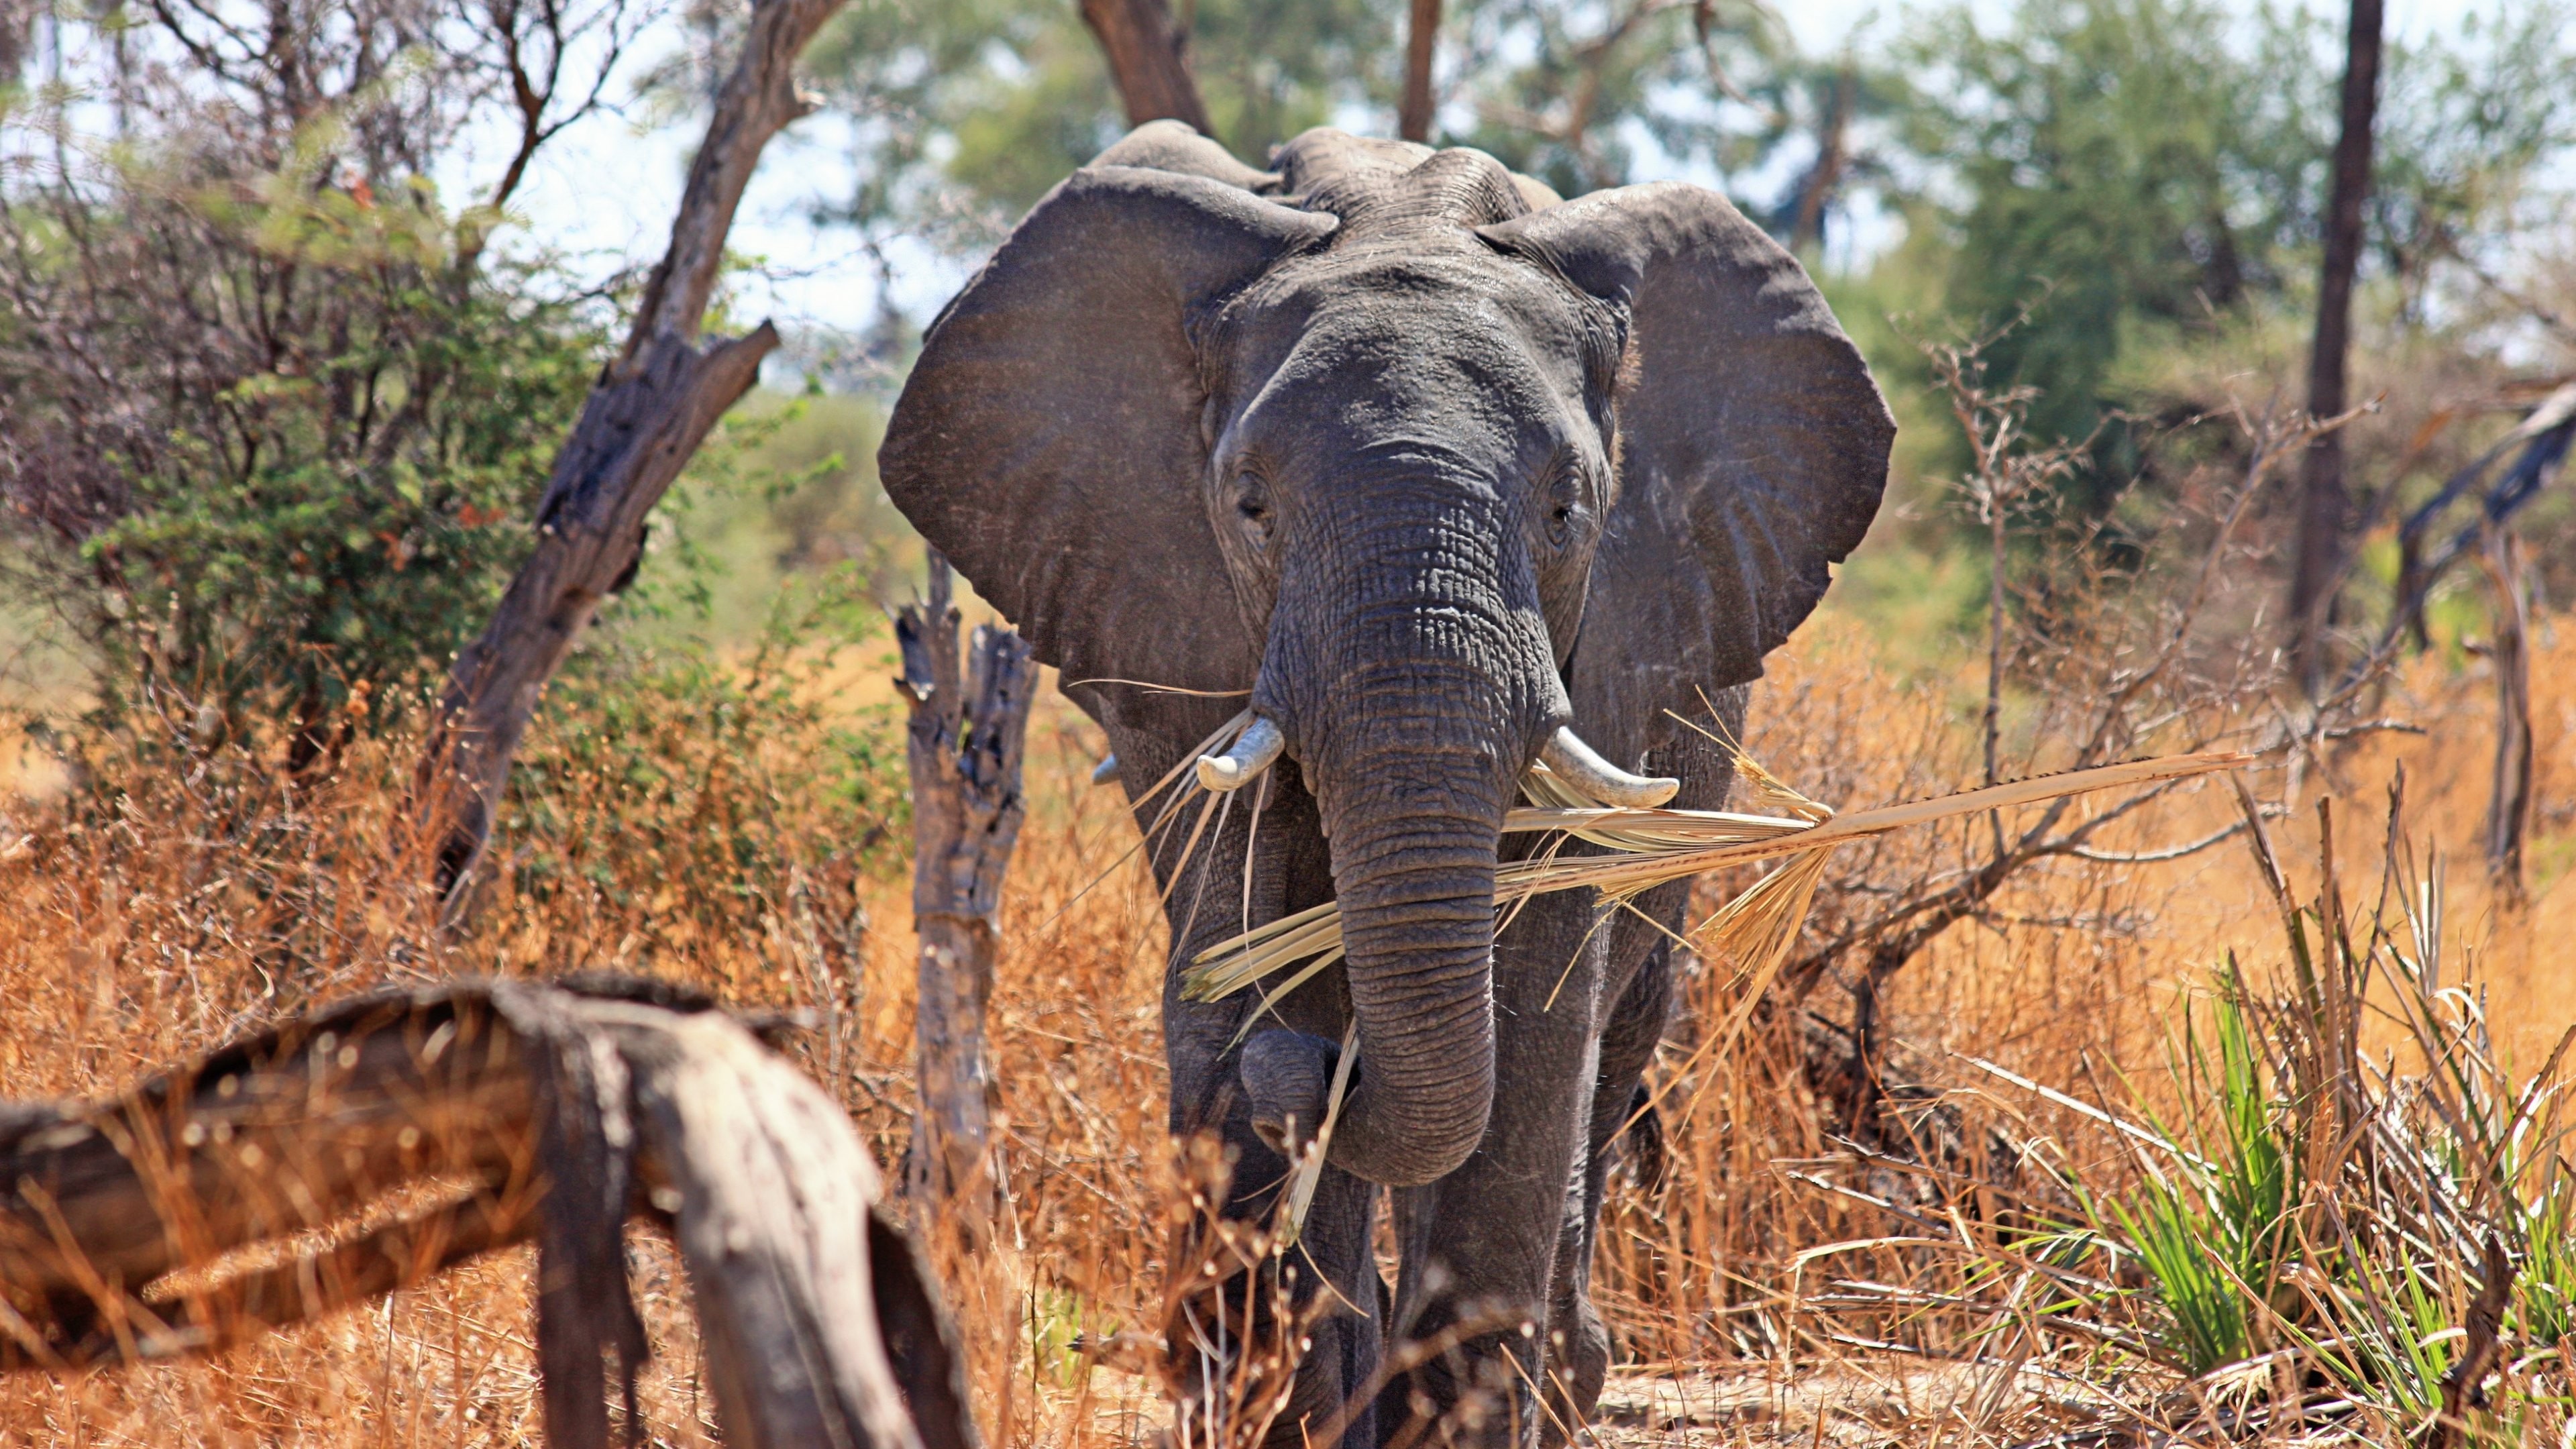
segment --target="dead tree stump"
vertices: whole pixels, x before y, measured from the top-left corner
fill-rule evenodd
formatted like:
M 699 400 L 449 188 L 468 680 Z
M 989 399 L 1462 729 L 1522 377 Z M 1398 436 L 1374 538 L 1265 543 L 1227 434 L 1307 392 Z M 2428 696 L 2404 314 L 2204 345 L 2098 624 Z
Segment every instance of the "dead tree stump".
M 210 1351 L 398 1289 L 494 1248 L 534 1239 L 539 1247 L 537 1344 L 547 1441 L 558 1449 L 606 1449 L 611 1363 L 631 1416 L 646 1342 L 627 1291 L 622 1224 L 640 1214 L 672 1232 L 687 1267 L 724 1442 L 735 1447 L 834 1444 L 877 1449 L 974 1449 L 959 1357 L 943 1312 L 902 1235 L 878 1217 L 879 1175 L 841 1108 L 737 1020 L 688 993 L 642 981 L 568 983 L 573 989 L 474 981 L 366 996 L 266 1031 L 105 1101 L 70 1106 L 0 1104 L 0 1371 L 69 1370 Z
M 1022 772 L 1026 727 L 1040 673 L 1027 643 L 1012 630 L 978 626 L 961 675 L 949 564 L 934 551 L 930 557 L 927 601 L 901 609 L 895 618 L 910 714 L 908 749 L 916 853 L 913 904 L 918 938 L 917 1079 L 920 1103 L 907 1164 L 907 1194 L 925 1215 L 937 1213 L 970 1250 L 986 1242 L 993 1212 L 993 1178 L 989 1139 L 993 1085 L 985 1039 L 985 1018 L 993 980 L 1002 886 L 1025 812 Z

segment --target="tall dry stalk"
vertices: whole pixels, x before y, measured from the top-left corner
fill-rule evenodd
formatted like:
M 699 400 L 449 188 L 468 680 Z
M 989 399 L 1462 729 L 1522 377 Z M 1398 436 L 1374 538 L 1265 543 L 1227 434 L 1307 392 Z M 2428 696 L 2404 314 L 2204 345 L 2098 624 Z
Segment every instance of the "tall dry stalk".
M 2479 559 L 2491 592 L 2492 633 L 2487 652 L 2496 683 L 2496 719 L 2494 765 L 2485 836 L 2487 865 L 2512 901 L 2519 903 L 2525 886 L 2525 848 L 2532 817 L 2532 739 L 2528 588 L 2522 546 L 2511 529 L 2490 523 Z

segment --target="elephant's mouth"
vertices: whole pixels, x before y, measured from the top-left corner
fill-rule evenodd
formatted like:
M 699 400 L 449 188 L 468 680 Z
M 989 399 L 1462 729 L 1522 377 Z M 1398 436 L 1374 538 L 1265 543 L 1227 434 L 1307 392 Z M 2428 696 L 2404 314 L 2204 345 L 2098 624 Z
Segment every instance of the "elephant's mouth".
M 1606 806 L 1627 809 L 1651 809 L 1665 804 L 1678 792 L 1677 778 L 1640 776 L 1616 767 L 1568 726 L 1559 726 L 1542 745 L 1538 756 L 1552 772 L 1590 798 Z M 1218 752 L 1200 756 L 1196 763 L 1197 779 L 1208 789 L 1219 792 L 1234 791 L 1252 782 L 1285 752 L 1285 734 L 1267 718 L 1255 714 L 1233 744 Z

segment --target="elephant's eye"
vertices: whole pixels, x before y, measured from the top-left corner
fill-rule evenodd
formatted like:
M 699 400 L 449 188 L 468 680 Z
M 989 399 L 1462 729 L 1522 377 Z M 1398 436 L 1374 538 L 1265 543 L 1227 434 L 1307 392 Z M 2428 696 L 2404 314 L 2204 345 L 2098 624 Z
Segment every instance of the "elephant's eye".
M 1570 472 L 1561 472 L 1550 482 L 1545 501 L 1545 531 L 1550 548 L 1562 549 L 1568 546 L 1575 536 L 1582 505 L 1578 483 Z
M 1238 478 L 1236 506 L 1239 521 L 1246 537 L 1257 550 L 1266 547 L 1272 530 L 1272 513 L 1266 494 L 1257 477 L 1248 474 Z

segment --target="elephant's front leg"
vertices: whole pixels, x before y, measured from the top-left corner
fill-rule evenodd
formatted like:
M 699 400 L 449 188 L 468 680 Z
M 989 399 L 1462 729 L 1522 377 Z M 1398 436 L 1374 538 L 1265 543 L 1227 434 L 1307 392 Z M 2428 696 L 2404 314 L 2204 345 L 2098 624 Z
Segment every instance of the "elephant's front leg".
M 1608 1175 L 1619 1140 L 1636 1122 L 1642 1076 L 1662 1039 L 1671 1011 L 1676 965 L 1675 936 L 1683 926 L 1690 885 L 1679 881 L 1644 893 L 1604 926 L 1611 945 L 1603 998 L 1611 1003 L 1601 1030 L 1598 1075 L 1592 1094 L 1582 1182 L 1566 1204 L 1551 1301 L 1551 1352 L 1562 1366 L 1549 1387 L 1563 1396 L 1548 1421 L 1547 1443 L 1555 1443 L 1556 1426 L 1588 1422 L 1605 1381 L 1613 1347 L 1589 1292 Z M 1731 754 L 1695 731 L 1649 757 L 1648 769 L 1683 779 L 1678 807 L 1721 811 L 1728 806 L 1734 774 Z M 1747 700 L 1745 689 L 1721 692 L 1716 701 L 1721 732 L 1740 739 Z
M 1311 802 L 1291 766 L 1281 766 L 1267 784 L 1237 795 L 1191 846 L 1192 820 L 1175 820 L 1154 836 L 1154 863 L 1176 947 L 1165 980 L 1164 1025 L 1170 1080 L 1170 1129 L 1181 1140 L 1210 1134 L 1222 1142 L 1232 1168 L 1223 1218 L 1264 1228 L 1272 1226 L 1291 1164 L 1279 1149 L 1279 1103 L 1307 1084 L 1320 1104 L 1329 1056 L 1348 1023 L 1347 988 L 1336 971 L 1309 983 L 1244 1032 L 1260 994 L 1251 990 L 1217 1002 L 1189 1002 L 1180 996 L 1181 969 L 1205 947 L 1331 896 L 1330 870 Z M 1346 1401 L 1367 1388 L 1378 1363 L 1382 1290 L 1370 1249 L 1378 1189 L 1345 1172 L 1326 1167 L 1296 1247 L 1245 1293 L 1239 1279 L 1223 1296 L 1223 1309 L 1201 1300 L 1212 1321 L 1172 1326 L 1173 1352 L 1196 1357 L 1202 1344 L 1216 1348 L 1215 1362 L 1183 1362 L 1184 1369 L 1219 1385 L 1235 1381 L 1229 1360 L 1250 1341 L 1260 1346 L 1294 1333 L 1309 1342 L 1265 1442 L 1279 1449 L 1323 1449 L 1329 1426 L 1342 1419 L 1349 1444 L 1370 1443 L 1374 1423 L 1365 1411 L 1345 1417 Z M 1150 783 L 1170 765 L 1139 737 L 1121 747 L 1122 761 L 1134 750 L 1138 778 Z M 1280 1322 L 1274 1312 L 1271 1273 L 1284 1274 L 1291 1322 Z M 1227 1414 L 1266 1414 L 1272 1405 L 1250 1402 L 1217 1408 Z M 1312 1134 L 1320 1112 L 1306 1106 L 1300 1136 Z
M 1396 1194 L 1401 1267 L 1389 1351 L 1438 1349 L 1418 1367 L 1392 1381 L 1377 1403 L 1381 1443 L 1458 1441 L 1497 1445 L 1534 1445 L 1562 1396 L 1547 1389 L 1564 1360 L 1549 1350 L 1554 1328 L 1548 1304 L 1567 1201 L 1580 1193 L 1597 1060 L 1599 1010 L 1607 931 L 1596 931 L 1587 892 L 1534 900 L 1497 942 L 1493 978 L 1498 1089 L 1487 1135 L 1462 1168 L 1433 1185 Z
M 1606 1379 L 1613 1346 L 1589 1292 L 1608 1172 L 1620 1150 L 1619 1139 L 1635 1120 L 1643 1071 L 1661 1038 L 1671 1005 L 1671 943 L 1645 921 L 1624 913 L 1610 925 L 1610 989 L 1616 992 L 1602 1032 L 1597 1077 L 1590 1097 L 1583 1168 L 1578 1185 L 1565 1202 L 1554 1281 L 1550 1295 L 1550 1354 L 1557 1368 L 1547 1385 L 1556 1398 L 1541 1441 L 1552 1447 L 1571 1437 L 1571 1427 L 1588 1422 Z M 1680 898 L 1686 884 L 1652 891 L 1635 904 L 1669 926 L 1678 923 Z

